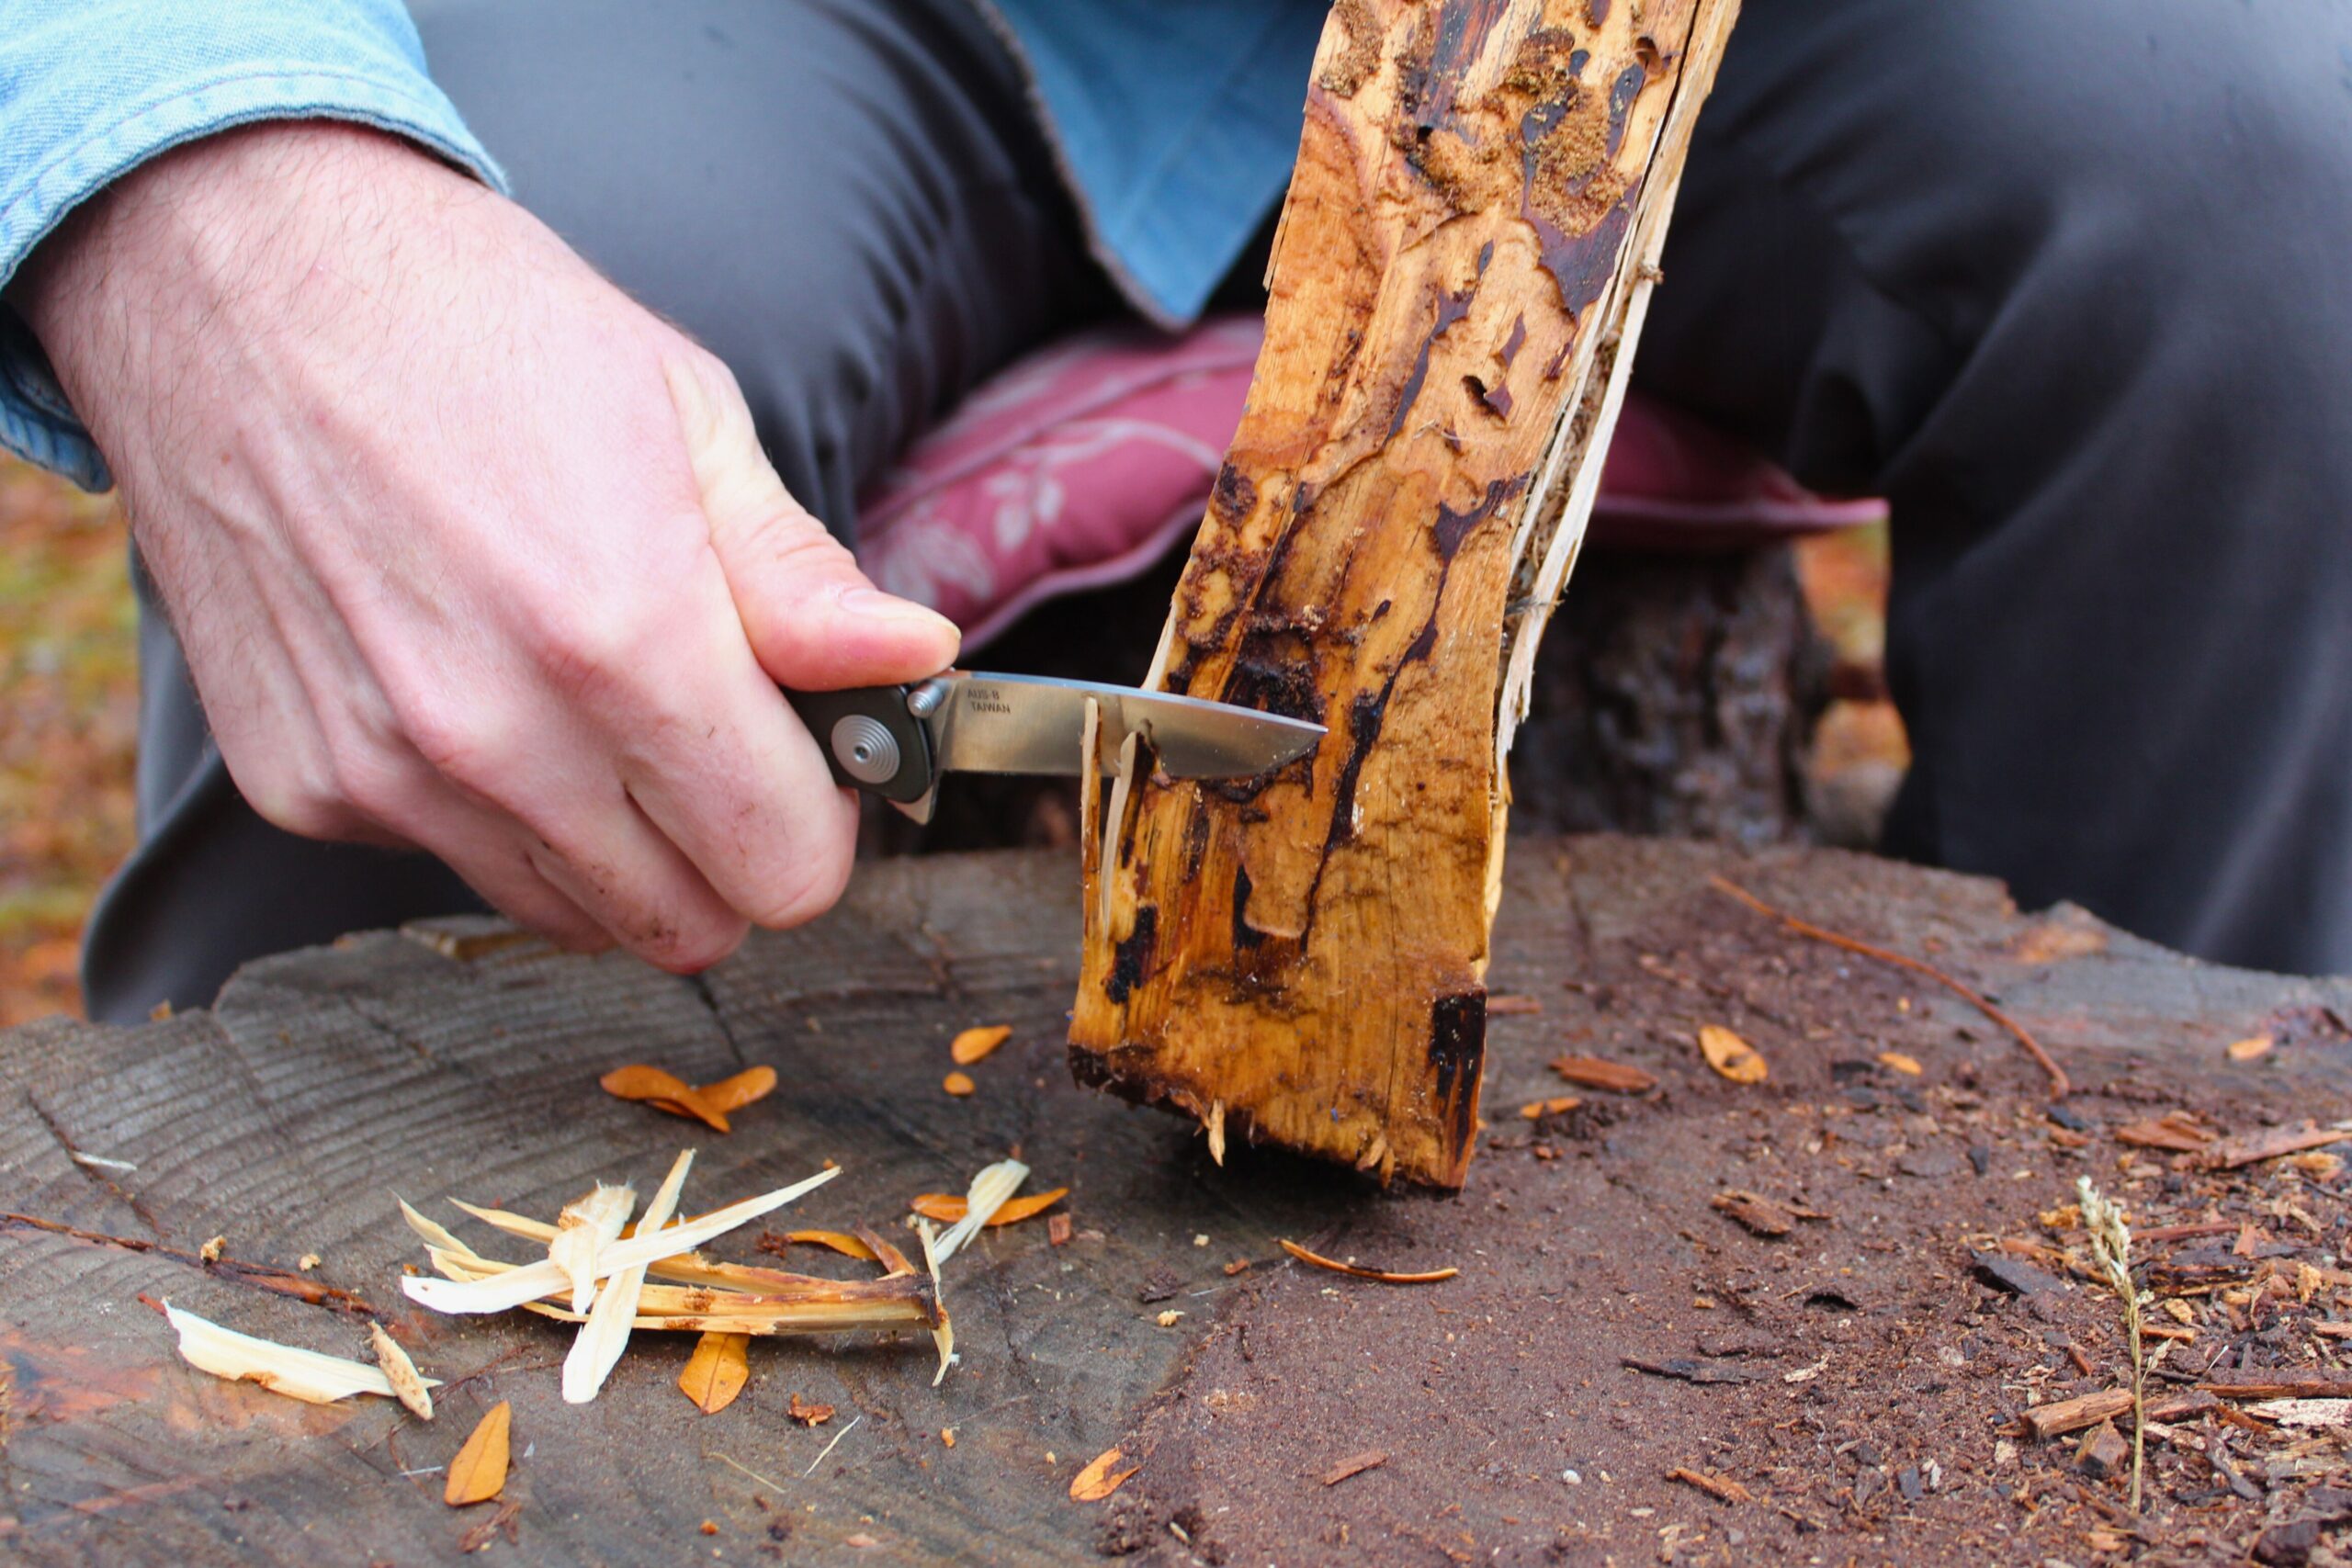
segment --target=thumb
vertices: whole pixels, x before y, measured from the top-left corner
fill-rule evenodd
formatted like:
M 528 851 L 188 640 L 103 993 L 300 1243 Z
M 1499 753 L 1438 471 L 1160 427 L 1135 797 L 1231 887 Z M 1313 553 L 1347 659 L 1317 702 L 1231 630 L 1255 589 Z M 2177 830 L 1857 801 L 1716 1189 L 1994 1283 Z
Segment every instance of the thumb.
M 747 406 L 731 376 L 717 361 L 681 354 L 664 365 L 714 547 L 750 644 L 768 676 L 789 689 L 819 691 L 920 680 L 947 668 L 955 660 L 961 634 L 944 615 L 875 588 L 846 548 L 790 495 L 758 444 Z

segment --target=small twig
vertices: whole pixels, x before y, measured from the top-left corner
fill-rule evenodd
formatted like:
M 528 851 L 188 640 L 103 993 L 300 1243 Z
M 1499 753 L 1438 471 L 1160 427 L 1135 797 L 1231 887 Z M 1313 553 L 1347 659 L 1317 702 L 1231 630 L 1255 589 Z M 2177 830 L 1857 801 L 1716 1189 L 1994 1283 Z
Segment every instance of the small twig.
M 1813 924 L 1771 905 L 1718 874 L 1709 878 L 1714 887 L 1802 935 L 1871 958 L 1917 972 L 1959 995 L 2014 1037 L 2043 1069 L 2051 1080 L 2052 1100 L 2064 1099 L 2071 1091 L 2071 1081 L 2064 1069 L 2023 1025 L 1974 989 L 1932 964 Z
M 839 1444 L 863 1419 L 862 1414 L 846 1425 L 817 1457 L 804 1473 L 804 1479 L 813 1475 L 814 1472 Z
M 198 1254 L 141 1238 L 119 1236 L 73 1226 L 61 1222 L 17 1213 L 0 1212 L 0 1228 L 25 1228 L 64 1236 L 74 1240 L 164 1258 L 191 1268 L 286 1296 L 363 1316 L 379 1317 L 376 1308 L 356 1294 L 273 1266 L 252 1263 L 223 1256 L 209 1261 Z

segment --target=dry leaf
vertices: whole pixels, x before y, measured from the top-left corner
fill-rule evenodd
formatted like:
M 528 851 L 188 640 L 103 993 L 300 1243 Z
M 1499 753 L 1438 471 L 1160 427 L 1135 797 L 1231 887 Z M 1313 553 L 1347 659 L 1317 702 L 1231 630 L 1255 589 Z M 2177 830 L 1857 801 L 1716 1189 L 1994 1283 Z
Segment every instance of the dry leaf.
M 944 1077 L 942 1088 L 951 1097 L 966 1097 L 974 1093 L 977 1086 L 974 1079 L 967 1074 L 960 1071 L 951 1071 Z
M 678 1387 L 706 1414 L 716 1414 L 735 1400 L 748 1382 L 748 1333 L 704 1332 L 680 1378 Z
M 951 1043 L 951 1058 L 957 1066 L 968 1066 L 979 1062 L 1000 1047 L 1012 1034 L 1010 1024 L 968 1028 L 959 1032 Z
M 1073 1501 L 1094 1502 L 1109 1497 L 1128 1479 L 1139 1470 L 1140 1465 L 1116 1470 L 1125 1458 L 1122 1449 L 1113 1448 L 1100 1455 L 1082 1469 L 1073 1479 L 1068 1494 Z
M 315 1404 L 329 1404 L 360 1393 L 397 1397 L 391 1382 L 381 1368 L 240 1334 L 165 1303 L 164 1312 L 177 1336 L 178 1353 L 193 1367 L 228 1381 L 249 1381 L 281 1394 Z M 428 1387 L 437 1385 L 431 1380 L 419 1380 Z
M 952 1258 L 1000 1210 L 1026 1179 L 1030 1168 L 1020 1160 L 1009 1159 L 989 1165 L 977 1173 L 967 1192 L 967 1212 L 936 1240 L 935 1262 L 944 1263 Z
M 401 1403 L 422 1419 L 431 1421 L 434 1410 L 428 1387 L 406 1352 L 379 1323 L 369 1324 L 371 1340 L 379 1366 Z
M 649 1103 L 674 1114 L 701 1120 L 720 1133 L 731 1131 L 725 1113 L 702 1100 L 699 1092 L 672 1074 L 649 1065 L 634 1064 L 611 1070 L 599 1078 L 600 1086 L 617 1098 Z
M 2226 1046 L 2226 1055 L 2232 1061 L 2245 1062 L 2260 1059 L 2274 1048 L 2275 1038 L 2267 1033 L 2237 1041 Z
M 1401 1272 L 1363 1267 L 1319 1255 L 1286 1239 L 1279 1239 L 1279 1245 L 1292 1257 L 1308 1264 L 1353 1277 L 1396 1284 L 1415 1284 L 1438 1282 L 1455 1277 L 1460 1269 L 1451 1266 L 1438 1269 L 1419 1272 Z
M 732 1112 L 766 1097 L 777 1086 L 777 1075 L 772 1066 L 757 1066 L 698 1089 L 695 1093 L 703 1104 L 721 1113 Z
M 449 1463 L 445 1488 L 445 1502 L 451 1506 L 463 1506 L 498 1497 L 506 1479 L 510 1455 L 511 1404 L 502 1400 L 485 1414 Z
M 1922 1065 L 1915 1058 L 1903 1053 L 1888 1050 L 1879 1054 L 1876 1059 L 1883 1066 L 1903 1075 L 1916 1077 L 1921 1076 L 1923 1072 Z
M 808 1428 L 828 1423 L 836 1415 L 836 1407 L 831 1404 L 805 1403 L 796 1392 L 788 1398 L 787 1416 Z
M 1041 1213 L 1065 1197 L 1070 1190 L 1065 1187 L 1005 1201 L 987 1221 L 989 1229 L 1023 1221 Z M 909 1202 L 910 1211 L 947 1225 L 965 1219 L 969 1206 L 967 1198 L 949 1194 L 927 1193 L 918 1195 Z
M 1546 1115 L 1560 1114 L 1576 1108 L 1583 1102 L 1579 1098 L 1572 1096 L 1560 1096 L 1529 1102 L 1520 1108 L 1520 1116 L 1530 1121 L 1538 1120 Z
M 1657 1079 L 1652 1073 L 1630 1065 L 1586 1055 L 1565 1055 L 1553 1059 L 1552 1068 L 1566 1080 L 1583 1087 L 1625 1094 L 1644 1093 L 1657 1087 Z
M 1726 1029 L 1713 1025 L 1702 1027 L 1699 1035 L 1700 1046 L 1710 1066 L 1722 1077 L 1736 1083 L 1749 1085 L 1763 1082 L 1769 1077 L 1769 1069 L 1764 1058 L 1739 1036 Z

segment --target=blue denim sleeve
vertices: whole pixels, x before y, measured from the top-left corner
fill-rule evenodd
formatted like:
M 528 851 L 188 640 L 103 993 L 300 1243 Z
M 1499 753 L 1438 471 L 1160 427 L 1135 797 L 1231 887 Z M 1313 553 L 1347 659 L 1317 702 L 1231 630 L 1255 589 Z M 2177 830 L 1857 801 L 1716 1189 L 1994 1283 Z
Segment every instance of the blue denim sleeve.
M 421 44 L 401 0 L 6 0 L 0 6 L 0 288 L 72 208 L 148 158 L 182 142 L 241 124 L 274 118 L 334 118 L 401 133 L 502 189 L 502 175 L 425 73 Z M 62 392 L 41 350 L 17 312 L 0 304 L 0 446 L 96 490 L 110 482 L 104 462 Z

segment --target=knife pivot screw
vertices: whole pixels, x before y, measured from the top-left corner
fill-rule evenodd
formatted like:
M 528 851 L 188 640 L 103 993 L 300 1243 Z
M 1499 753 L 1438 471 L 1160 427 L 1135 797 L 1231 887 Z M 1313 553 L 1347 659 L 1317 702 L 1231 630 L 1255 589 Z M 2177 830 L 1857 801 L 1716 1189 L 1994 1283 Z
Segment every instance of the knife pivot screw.
M 860 783 L 876 786 L 889 782 L 900 770 L 900 750 L 898 740 L 888 727 L 866 714 L 852 714 L 840 718 L 833 727 L 830 739 L 834 758 L 843 771 Z
M 915 718 L 927 718 L 938 710 L 947 695 L 948 687 L 946 682 L 934 678 L 917 683 L 909 689 L 905 700 L 906 710 Z

